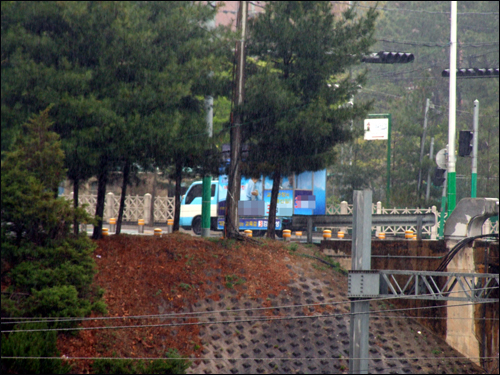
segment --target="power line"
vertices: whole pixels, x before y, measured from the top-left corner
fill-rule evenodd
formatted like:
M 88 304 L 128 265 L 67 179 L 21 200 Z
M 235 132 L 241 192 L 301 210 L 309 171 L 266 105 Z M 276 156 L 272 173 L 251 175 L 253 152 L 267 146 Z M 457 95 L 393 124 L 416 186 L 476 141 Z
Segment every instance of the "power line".
M 229 324 L 250 322 L 267 321 L 309 319 L 328 318 L 342 316 L 351 316 L 361 314 L 366 314 L 363 312 L 358 313 L 344 313 L 317 315 L 304 315 L 298 316 L 276 317 L 261 316 L 257 318 L 217 321 L 192 322 L 176 323 L 169 323 L 142 325 L 114 326 L 88 327 L 64 328 L 31 329 L 23 330 L 3 330 L 4 333 L 17 332 L 35 332 L 58 331 L 74 331 L 93 330 L 116 329 L 165 327 L 184 326 L 192 326 L 220 324 Z M 440 308 L 445 307 L 449 308 L 453 307 L 468 306 L 476 304 L 493 303 L 492 301 L 483 301 L 479 302 L 452 305 L 426 306 L 422 307 L 382 310 L 374 310 L 369 313 L 378 314 L 386 312 L 421 310 Z M 391 298 L 370 299 L 367 301 L 387 300 L 396 299 L 400 299 L 403 297 L 389 297 Z M 349 303 L 356 302 L 365 302 L 368 300 L 349 301 Z

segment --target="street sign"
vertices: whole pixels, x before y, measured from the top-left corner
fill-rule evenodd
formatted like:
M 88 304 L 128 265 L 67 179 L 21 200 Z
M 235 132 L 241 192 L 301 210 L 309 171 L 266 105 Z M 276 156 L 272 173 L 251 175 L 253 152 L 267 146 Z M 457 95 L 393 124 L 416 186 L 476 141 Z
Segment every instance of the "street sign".
M 389 124 L 389 118 L 371 118 L 364 120 L 364 128 L 365 132 L 364 137 L 365 140 L 388 140 Z
M 439 168 L 443 169 L 447 169 L 447 165 L 448 153 L 446 147 L 445 149 L 441 149 L 436 155 L 436 162 Z

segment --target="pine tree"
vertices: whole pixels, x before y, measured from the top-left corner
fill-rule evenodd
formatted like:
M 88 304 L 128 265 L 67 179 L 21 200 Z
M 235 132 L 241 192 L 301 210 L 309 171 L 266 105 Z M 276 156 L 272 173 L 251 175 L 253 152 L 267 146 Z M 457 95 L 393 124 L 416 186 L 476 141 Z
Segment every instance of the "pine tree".
M 300 173 L 306 170 L 315 171 L 330 165 L 335 159 L 334 146 L 351 138 L 350 120 L 362 116 L 368 111 L 369 105 L 357 103 L 353 106 L 346 105 L 364 79 L 363 75 L 349 77 L 348 68 L 360 62 L 360 58 L 374 42 L 373 37 L 376 12 L 371 10 L 363 17 L 356 17 L 352 9 L 336 17 L 333 13 L 332 3 L 326 2 L 287 2 L 267 2 L 264 13 L 255 18 L 250 25 L 248 55 L 254 58 L 248 69 L 243 131 L 245 141 L 250 144 L 251 152 L 244 169 L 248 173 L 260 172 L 272 177 L 273 183 L 269 220 L 268 236 L 274 238 L 276 209 L 280 177 L 290 173 Z

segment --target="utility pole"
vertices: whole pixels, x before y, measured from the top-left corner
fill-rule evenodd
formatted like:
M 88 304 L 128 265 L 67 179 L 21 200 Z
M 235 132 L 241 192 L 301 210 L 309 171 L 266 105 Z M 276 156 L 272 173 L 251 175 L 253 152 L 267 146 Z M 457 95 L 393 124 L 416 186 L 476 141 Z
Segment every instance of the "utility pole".
M 448 141 L 448 161 L 447 174 L 448 196 L 447 202 L 448 206 L 448 216 L 455 209 L 456 203 L 456 157 L 455 153 L 456 127 L 456 76 L 457 54 L 457 1 L 451 1 L 451 18 L 450 41 L 450 72 L 449 95 L 449 118 Z
M 422 165 L 424 150 L 426 136 L 427 126 L 427 117 L 430 105 L 430 100 L 428 97 L 426 100 L 426 104 L 424 118 L 423 135 L 422 133 L 421 144 L 420 154 L 419 165 L 419 174 L 418 178 L 417 195 L 420 200 L 420 191 L 422 179 Z
M 241 159 L 241 141 L 242 137 L 241 128 L 241 106 L 243 102 L 244 91 L 245 43 L 248 1 L 240 1 L 238 16 L 237 28 L 241 31 L 241 39 L 237 42 L 236 49 L 237 68 L 236 71 L 236 87 L 233 93 L 233 109 L 230 133 L 230 161 L 228 187 L 228 191 L 226 201 L 225 225 L 224 230 L 226 238 L 237 237 L 239 232 L 238 202 L 240 198 L 241 180 L 240 157 Z
M 361 191 L 354 191 L 353 202 L 352 261 L 352 272 L 366 271 L 370 271 L 371 267 L 371 237 L 372 215 L 372 191 L 368 189 Z M 357 301 L 353 298 L 350 309 L 351 313 L 350 324 L 349 374 L 368 374 L 369 348 L 369 314 L 370 300 Z M 359 289 L 364 290 L 363 284 L 365 281 L 368 290 L 370 283 L 368 279 L 364 280 L 362 275 Z
M 427 178 L 426 196 L 426 200 L 425 201 L 427 205 L 430 195 L 431 175 L 431 168 L 429 168 Z M 434 137 L 432 137 L 431 140 L 430 150 L 429 157 L 430 155 L 430 160 L 433 160 L 433 153 L 434 141 Z
M 474 106 L 473 129 L 473 138 L 472 159 L 472 163 L 471 186 L 471 198 L 476 198 L 477 194 L 477 169 L 478 147 L 478 136 L 479 138 L 478 129 L 478 119 L 479 105 L 479 101 L 476 99 L 474 102 Z
M 202 194 L 202 214 L 201 237 L 210 237 L 211 206 L 211 176 L 206 174 L 206 171 L 203 177 Z M 207 128 L 208 137 L 211 138 L 213 135 L 213 98 L 210 94 L 205 97 L 205 104 Z M 207 30 L 212 31 L 215 27 L 215 13 L 214 18 L 206 23 Z M 215 1 L 208 1 L 209 6 L 215 7 Z M 210 77 L 214 74 L 210 71 L 209 75 Z

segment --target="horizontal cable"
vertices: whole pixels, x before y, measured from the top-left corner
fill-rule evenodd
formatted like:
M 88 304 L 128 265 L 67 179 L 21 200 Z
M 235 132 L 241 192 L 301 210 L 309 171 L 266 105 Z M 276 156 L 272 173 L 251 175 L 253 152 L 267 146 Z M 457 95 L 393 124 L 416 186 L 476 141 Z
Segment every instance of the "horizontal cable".
M 154 324 L 118 326 L 92 327 L 60 328 L 35 329 L 19 330 L 2 330 L 3 333 L 18 332 L 35 332 L 58 331 L 72 331 L 113 329 L 144 328 L 163 327 L 192 326 L 220 324 L 229 324 L 251 322 L 265 321 L 288 320 L 307 319 L 328 318 L 342 316 L 350 316 L 362 314 L 378 314 L 388 312 L 396 312 L 431 309 L 446 307 L 448 308 L 464 306 L 468 306 L 476 304 L 491 303 L 495 303 L 492 301 L 483 301 L 479 302 L 450 305 L 429 306 L 412 308 L 393 309 L 353 313 L 343 313 L 333 314 L 293 316 L 272 318 L 274 317 L 261 316 L 257 318 L 217 321 L 191 322 Z M 394 298 L 386 298 L 390 300 Z M 370 302 L 366 300 L 362 302 Z M 356 303 L 360 301 L 352 301 Z M 228 312 L 231 310 L 227 310 L 224 312 Z

